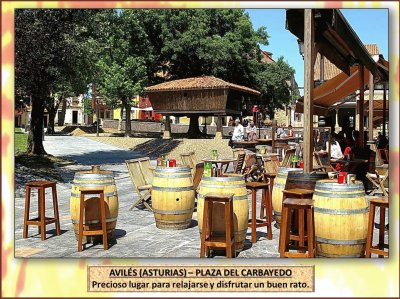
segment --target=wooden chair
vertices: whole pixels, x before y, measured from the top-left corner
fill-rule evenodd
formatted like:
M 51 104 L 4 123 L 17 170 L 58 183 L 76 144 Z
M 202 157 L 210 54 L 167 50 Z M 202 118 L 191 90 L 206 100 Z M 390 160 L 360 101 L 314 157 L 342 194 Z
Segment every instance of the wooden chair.
M 235 157 L 236 159 L 237 160 L 233 162 L 233 169 L 236 169 L 236 167 L 238 160 L 237 161 L 239 154 L 245 154 L 246 152 L 244 148 L 234 148 L 236 149 L 232 149 L 234 159 Z
M 313 155 L 313 170 L 327 172 L 331 172 L 336 170 L 329 164 L 324 164 L 321 159 L 320 153 L 316 152 L 314 152 Z
M 195 152 L 190 152 L 188 153 L 184 153 L 180 154 L 181 159 L 182 163 L 182 165 L 186 165 L 190 167 L 191 169 L 195 169 L 196 165 L 196 161 Z
M 195 191 L 196 195 L 197 195 L 198 192 L 197 192 L 201 179 L 203 175 L 204 169 L 204 162 L 196 164 L 196 166 L 193 181 L 193 187 Z
M 237 158 L 236 167 L 234 169 L 234 173 L 238 174 L 242 174 L 243 172 L 243 168 L 245 160 L 246 154 L 244 153 L 240 153 Z
M 283 160 L 281 164 L 282 167 L 289 167 L 292 159 L 292 157 L 295 153 L 296 149 L 292 149 L 288 148 L 285 152 L 285 155 Z
M 369 172 L 366 174 L 366 178 L 373 184 L 373 188 L 370 194 L 368 195 L 375 195 L 375 193 L 381 193 L 385 196 L 388 196 L 388 188 L 385 188 L 385 183 L 388 178 L 388 173 L 389 173 L 388 169 L 384 175 L 379 174 L 377 170 L 376 169 L 374 174 Z
M 147 185 L 152 185 L 154 175 L 150 161 L 150 159 L 149 157 L 145 157 L 143 158 L 137 159 L 139 162 L 145 181 Z
M 130 209 L 131 210 L 138 205 L 142 203 L 151 211 L 153 211 L 151 207 L 147 201 L 151 198 L 151 193 L 152 185 L 148 184 L 142 172 L 142 169 L 140 163 L 142 159 L 133 159 L 127 160 L 125 162 L 128 169 L 128 172 L 133 183 L 135 192 L 139 195 L 139 200 L 134 203 Z

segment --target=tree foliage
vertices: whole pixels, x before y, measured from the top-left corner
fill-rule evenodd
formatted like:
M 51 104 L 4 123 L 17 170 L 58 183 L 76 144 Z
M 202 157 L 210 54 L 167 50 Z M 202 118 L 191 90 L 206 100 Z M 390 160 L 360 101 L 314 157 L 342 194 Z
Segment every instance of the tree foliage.
M 82 37 L 79 27 L 85 19 L 86 10 L 56 9 L 18 9 L 15 13 L 15 83 L 16 93 L 28 95 L 32 98 L 31 124 L 28 141 L 28 152 L 35 154 L 45 154 L 42 142 L 44 109 L 45 105 L 52 106 L 51 102 L 54 101 L 54 96 L 58 93 L 70 89 L 80 91 L 80 87 L 84 86 L 86 68 L 85 60 L 87 56 L 81 44 Z

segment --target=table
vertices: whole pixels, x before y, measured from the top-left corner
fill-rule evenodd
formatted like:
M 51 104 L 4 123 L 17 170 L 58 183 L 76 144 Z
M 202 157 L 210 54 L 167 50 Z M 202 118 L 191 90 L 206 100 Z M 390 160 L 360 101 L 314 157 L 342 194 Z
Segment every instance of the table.
M 237 160 L 236 158 L 224 158 L 214 159 L 208 158 L 210 159 L 202 159 L 203 162 L 210 162 L 215 165 L 218 169 L 222 169 L 222 166 L 225 165 L 225 171 L 223 172 L 226 172 L 229 166 L 229 164 Z
M 255 148 L 255 147 L 258 143 L 258 141 L 232 141 L 233 145 L 237 145 L 237 146 L 245 148 L 251 148 L 251 149 Z
M 366 164 L 370 162 L 369 161 L 365 159 L 354 159 L 350 160 L 336 159 L 331 159 L 330 162 L 336 164 L 336 163 L 340 163 L 342 166 L 342 171 L 346 171 L 350 173 L 355 173 L 355 169 L 358 165 L 362 164 Z

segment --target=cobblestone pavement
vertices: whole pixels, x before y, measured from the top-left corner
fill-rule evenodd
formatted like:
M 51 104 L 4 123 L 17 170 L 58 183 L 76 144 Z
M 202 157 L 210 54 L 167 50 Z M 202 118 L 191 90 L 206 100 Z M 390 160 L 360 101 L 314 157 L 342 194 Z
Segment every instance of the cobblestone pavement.
M 142 156 L 138 152 L 123 150 L 117 147 L 97 142 L 84 137 L 64 136 L 46 136 L 44 143 L 45 150 L 50 154 L 76 160 L 77 164 L 61 167 L 60 172 L 65 182 L 57 183 L 57 190 L 61 229 L 61 235 L 56 237 L 54 224 L 47 225 L 47 239 L 42 242 L 36 226 L 30 226 L 27 239 L 22 239 L 25 189 L 16 186 L 15 195 L 15 257 L 47 258 L 85 258 L 89 257 L 98 258 L 106 257 L 111 258 L 193 258 L 199 256 L 200 242 L 200 236 L 197 221 L 197 213 L 194 212 L 191 228 L 183 230 L 161 230 L 156 227 L 153 213 L 140 206 L 129 211 L 130 207 L 138 198 L 134 191 L 133 186 L 124 163 L 126 159 L 136 158 Z M 77 252 L 77 244 L 70 215 L 70 197 L 71 185 L 75 171 L 88 170 L 92 164 L 102 165 L 102 169 L 113 171 L 118 192 L 119 208 L 119 213 L 115 233 L 115 241 L 108 250 L 104 251 L 101 244 L 89 244 L 83 252 Z M 273 240 L 266 240 L 266 227 L 257 229 L 257 241 L 254 245 L 250 241 L 250 229 L 248 229 L 244 249 L 239 253 L 238 258 L 273 258 L 278 257 L 278 248 L 279 230 L 273 227 Z M 46 191 L 46 216 L 53 215 L 51 195 L 50 191 Z M 30 217 L 37 215 L 37 196 L 34 192 L 31 202 Z M 258 200 L 257 215 L 259 214 L 260 204 L 260 197 Z M 248 196 L 249 206 L 251 210 L 250 196 Z

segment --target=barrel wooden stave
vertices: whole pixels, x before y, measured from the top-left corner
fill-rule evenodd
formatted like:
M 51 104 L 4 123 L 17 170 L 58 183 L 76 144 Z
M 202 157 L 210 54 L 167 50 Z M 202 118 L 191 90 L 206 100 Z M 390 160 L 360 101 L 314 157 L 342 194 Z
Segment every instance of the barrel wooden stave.
M 334 180 L 321 180 L 317 182 L 313 198 L 314 203 L 315 231 L 317 246 L 317 255 L 324 257 L 360 257 L 364 255 L 366 241 L 368 228 L 368 202 L 366 199 L 363 184 L 359 181 L 351 185 L 343 184 L 339 184 Z
M 202 233 L 204 202 L 205 195 L 209 193 L 224 194 L 234 194 L 233 201 L 234 224 L 235 244 L 236 251 L 242 250 L 244 246 L 244 242 L 246 238 L 246 234 L 248 226 L 248 219 L 249 209 L 245 184 L 243 176 L 223 177 L 203 177 L 199 186 L 197 213 L 198 217 L 198 222 L 200 234 Z M 225 227 L 224 204 L 218 203 L 214 203 L 213 208 L 212 231 L 214 236 L 225 236 Z
M 117 190 L 112 171 L 103 171 L 95 168 L 94 171 L 82 171 L 75 174 L 71 189 L 70 206 L 70 212 L 76 239 L 78 239 L 79 227 L 80 195 L 79 187 L 95 187 L 100 186 L 104 187 L 104 197 L 106 213 L 106 227 L 109 240 L 114 237 L 114 233 L 118 216 L 118 212 L 119 206 Z M 97 230 L 101 229 L 99 205 L 99 196 L 85 196 L 85 211 L 84 213 L 85 225 L 87 225 L 89 230 Z M 101 237 L 95 239 L 101 240 Z
M 195 201 L 195 192 L 193 189 L 193 184 L 191 171 L 189 167 L 157 167 L 154 174 L 152 193 L 152 205 L 157 228 L 175 230 L 187 229 L 191 224 Z
M 285 190 L 286 182 L 288 175 L 289 172 L 302 172 L 303 170 L 304 169 L 294 168 L 279 167 L 277 175 L 274 181 L 273 189 L 272 194 L 272 204 L 274 215 L 276 222 L 280 224 L 281 220 L 282 203 L 283 195 L 282 191 Z

